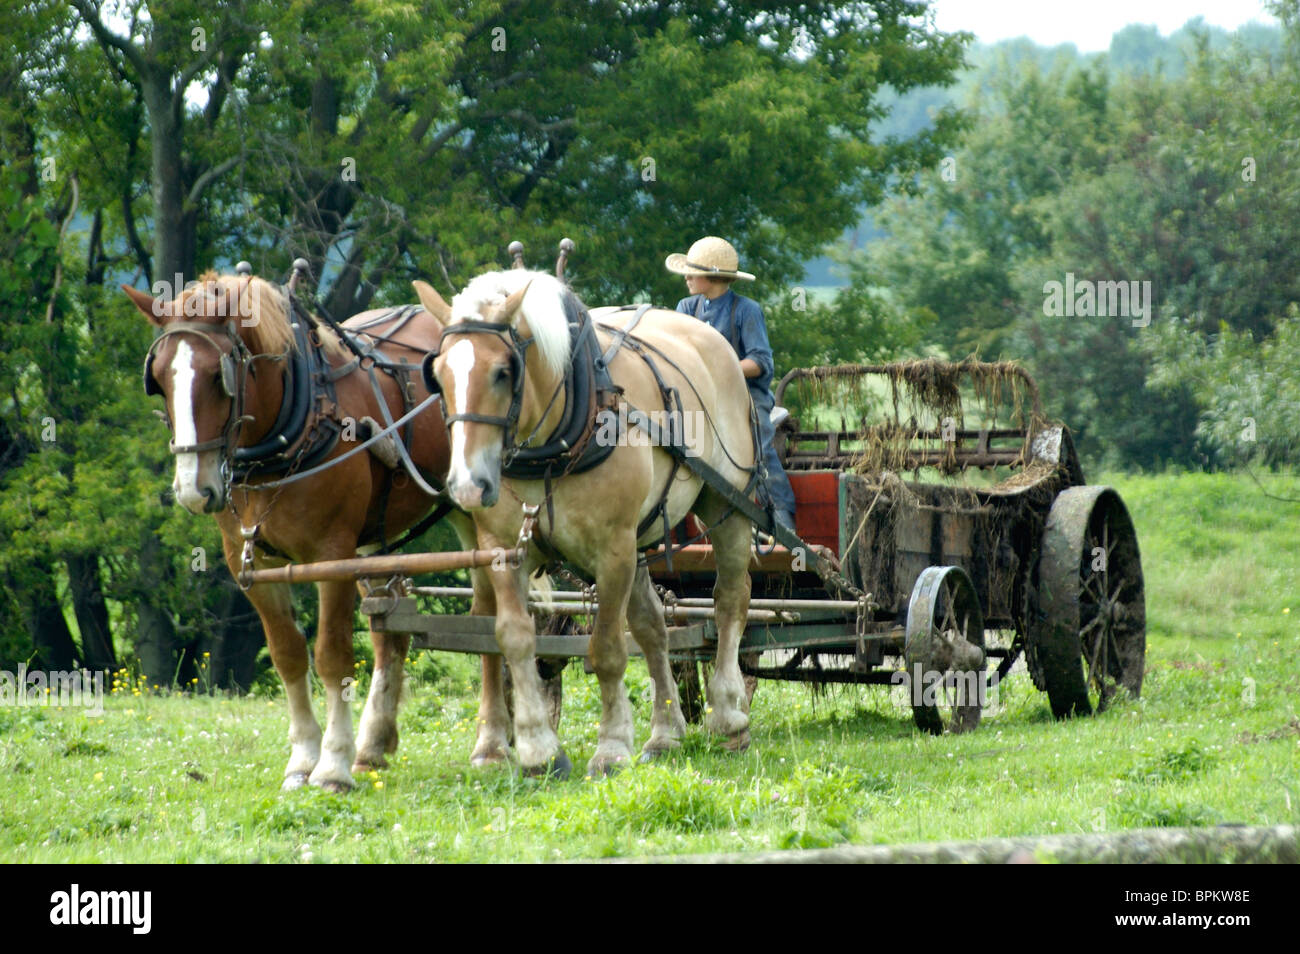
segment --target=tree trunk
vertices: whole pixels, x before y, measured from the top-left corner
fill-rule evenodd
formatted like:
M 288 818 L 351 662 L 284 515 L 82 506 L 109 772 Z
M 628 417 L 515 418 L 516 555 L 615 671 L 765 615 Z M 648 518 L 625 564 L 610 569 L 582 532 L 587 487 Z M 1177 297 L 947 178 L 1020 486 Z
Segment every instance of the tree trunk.
M 5 583 L 19 605 L 36 654 L 36 665 L 45 670 L 71 671 L 80 667 L 72 635 L 58 599 L 56 583 L 48 564 L 30 564 L 20 576 L 10 573 L 6 575 Z
M 211 645 L 211 657 L 207 660 L 210 685 L 215 689 L 246 693 L 251 688 L 256 672 L 256 660 L 265 641 L 260 618 L 245 595 L 227 572 L 217 575 L 222 589 L 221 616 L 222 624 Z
M 195 263 L 194 216 L 187 216 L 185 208 L 186 190 L 182 153 L 183 135 L 181 117 L 173 100 L 170 75 L 157 66 L 152 74 L 141 77 L 151 132 L 151 187 L 154 204 L 153 272 L 158 281 L 167 283 L 168 289 L 164 294 L 168 299 L 179 294 L 186 280 L 194 277 Z
M 98 557 L 86 555 L 76 555 L 66 558 L 73 608 L 81 634 L 82 654 L 85 666 L 92 670 L 110 672 L 118 667 L 110 629 L 106 604 L 101 584 Z
M 174 577 L 174 568 L 166 557 L 152 527 L 147 526 L 142 530 L 139 557 L 139 572 L 141 580 L 156 580 L 160 585 L 152 590 L 138 593 L 135 600 L 138 618 L 138 626 L 135 638 L 135 649 L 144 674 L 152 685 L 169 688 L 177 677 L 177 637 L 173 620 L 161 601 L 162 585 Z
M 187 277 L 194 277 L 194 235 L 185 235 L 187 220 L 184 207 L 186 193 L 182 151 L 182 116 L 172 95 L 170 72 L 156 63 L 140 79 L 151 131 L 151 188 L 153 200 L 153 273 L 157 282 L 164 283 L 160 296 L 169 299 L 181 293 Z M 137 602 L 139 625 L 136 641 L 136 653 L 151 684 L 168 687 L 175 681 L 188 682 L 188 675 L 178 671 L 182 663 L 174 621 L 159 600 L 161 593 L 141 593 Z M 176 571 L 150 526 L 143 530 L 139 561 L 142 580 L 172 581 Z

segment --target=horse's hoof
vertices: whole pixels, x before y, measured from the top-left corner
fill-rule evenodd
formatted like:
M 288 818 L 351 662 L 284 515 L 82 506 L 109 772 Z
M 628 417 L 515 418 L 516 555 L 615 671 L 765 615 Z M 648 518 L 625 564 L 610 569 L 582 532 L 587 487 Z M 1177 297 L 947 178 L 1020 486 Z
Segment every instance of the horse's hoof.
M 586 771 L 586 777 L 593 778 L 610 777 L 622 769 L 629 760 L 625 757 L 613 757 L 595 756 L 589 761 Z
M 308 773 L 304 772 L 298 772 L 287 775 L 284 779 L 280 790 L 287 792 L 300 789 L 307 785 L 309 777 Z
M 475 753 L 471 756 L 470 763 L 472 767 L 479 768 L 483 768 L 495 766 L 503 764 L 508 761 L 507 753 L 503 750 L 499 749 L 493 749 L 479 753 Z
M 566 753 L 561 749 L 558 753 L 545 763 L 537 766 L 524 767 L 523 772 L 526 776 L 535 777 L 550 777 L 559 780 L 567 780 L 572 772 L 572 764 Z
M 354 774 L 364 774 L 370 771 L 375 771 L 388 768 L 389 764 L 384 756 L 382 754 L 375 756 L 358 757 L 351 769 Z
M 323 791 L 333 794 L 346 794 L 352 791 L 354 784 L 350 781 L 345 782 L 337 779 L 330 779 L 319 782 L 312 782 Z
M 705 728 L 712 734 L 730 739 L 747 733 L 750 718 L 738 708 L 724 713 L 720 708 L 715 708 L 705 716 Z
M 662 759 L 675 749 L 680 748 L 680 743 L 675 743 L 652 748 L 648 746 L 644 748 L 638 760 L 638 764 L 648 764 Z
M 727 751 L 738 754 L 742 753 L 748 749 L 751 743 L 750 731 L 746 729 L 729 737 L 723 742 L 723 746 Z

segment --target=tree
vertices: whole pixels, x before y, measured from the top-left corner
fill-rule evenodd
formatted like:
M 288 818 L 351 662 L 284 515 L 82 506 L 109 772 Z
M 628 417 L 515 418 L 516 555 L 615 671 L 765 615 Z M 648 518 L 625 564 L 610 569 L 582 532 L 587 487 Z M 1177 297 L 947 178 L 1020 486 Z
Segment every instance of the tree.
M 1203 460 L 1196 443 L 1197 401 L 1185 385 L 1148 388 L 1155 334 L 1138 315 L 1053 315 L 1045 305 L 1050 282 L 1130 283 L 1149 296 L 1145 318 L 1156 323 L 1178 315 L 1202 335 L 1214 335 L 1220 325 L 1263 338 L 1289 303 L 1300 299 L 1299 175 L 1284 143 L 1299 111 L 1294 60 L 1236 44 L 1217 52 L 1203 35 L 1182 76 L 1170 77 L 1154 72 L 1114 81 L 1104 62 L 1040 72 L 1031 62 L 997 68 L 984 82 L 994 95 L 974 102 L 971 131 L 949 167 L 923 176 L 920 196 L 894 199 L 876 219 L 890 234 L 871 248 L 872 270 L 909 313 L 935 316 L 939 344 L 955 356 L 971 351 L 1025 360 L 1038 379 L 1048 408 L 1075 428 L 1079 451 L 1088 461 L 1124 466 L 1191 465 Z
M 411 277 L 433 278 L 450 293 L 522 237 L 535 264 L 567 233 L 580 243 L 571 275 L 592 304 L 644 297 L 675 301 L 681 291 L 662 259 L 706 232 L 724 232 L 765 279 L 759 294 L 785 301 L 805 259 L 890 188 L 941 156 L 956 123 L 950 115 L 918 135 L 876 142 L 869 131 L 884 91 L 948 82 L 960 61 L 964 37 L 936 34 L 923 23 L 924 4 L 910 0 L 845 3 L 630 4 L 599 0 L 565 6 L 521 0 L 466 5 L 317 2 L 39 0 L 4 12 L 6 35 L 26 37 L 5 82 L 22 93 L 9 111 L 26 154 L 54 160 L 63 192 L 42 186 L 34 222 L 70 223 L 62 244 L 42 245 L 37 224 L 21 234 L 42 268 L 18 279 L 45 280 L 39 299 L 54 302 L 50 324 L 32 307 L 3 318 L 48 348 L 23 347 L 12 372 L 20 402 L 0 435 L 23 459 L 6 473 L 0 510 L 30 556 L 42 552 L 50 570 L 44 600 L 77 622 L 82 645 L 102 624 L 96 605 L 120 604 L 120 628 L 154 682 L 191 677 L 200 648 L 228 635 L 237 597 L 227 585 L 190 571 L 194 548 L 216 555 L 214 528 L 161 505 L 167 461 L 156 423 L 138 397 L 139 361 L 149 334 L 110 287 L 122 278 L 170 292 L 205 266 L 249 259 L 263 275 L 281 275 L 299 254 L 311 261 L 326 308 L 340 318 L 380 301 L 409 302 Z M 60 437 L 54 456 L 29 454 L 31 408 L 57 403 Z M 73 179 L 81 185 L 77 217 L 67 217 Z M 31 163 L 12 172 L 20 188 Z M 14 589 L 0 611 L 16 612 Z

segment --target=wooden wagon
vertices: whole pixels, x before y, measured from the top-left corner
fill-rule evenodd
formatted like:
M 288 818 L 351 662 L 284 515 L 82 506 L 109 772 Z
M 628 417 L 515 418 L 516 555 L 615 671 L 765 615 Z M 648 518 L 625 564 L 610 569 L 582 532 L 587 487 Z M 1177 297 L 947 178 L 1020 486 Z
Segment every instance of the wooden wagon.
M 1067 428 L 1044 420 L 1035 383 L 1015 364 L 926 360 L 882 365 L 823 367 L 791 371 L 777 386 L 777 402 L 796 411 L 778 427 L 778 447 L 796 492 L 798 537 L 757 538 L 751 566 L 754 593 L 742 649 L 746 672 L 755 679 L 904 686 L 917 725 L 930 732 L 970 730 L 978 724 L 987 693 L 1023 657 L 1034 685 L 1047 692 L 1053 714 L 1062 718 L 1103 709 L 1119 691 L 1138 695 L 1144 672 L 1145 635 L 1144 587 L 1136 535 L 1124 504 L 1113 488 L 1086 484 Z M 715 639 L 712 604 L 713 564 L 707 540 L 673 550 L 670 569 L 661 547 L 645 555 L 661 590 L 688 717 L 699 705 L 696 665 L 711 660 Z M 406 580 L 362 601 L 377 630 L 412 633 L 415 647 L 485 654 L 497 653 L 493 618 L 422 613 L 418 597 L 469 596 L 467 587 L 423 587 Z M 539 618 L 578 621 L 538 634 L 537 656 L 554 673 L 587 650 L 579 621 L 591 614 L 599 594 L 577 586 L 538 597 L 533 607 Z M 430 555 L 414 555 L 406 566 L 422 570 L 445 566 Z M 834 427 L 817 421 L 828 416 L 841 418 Z

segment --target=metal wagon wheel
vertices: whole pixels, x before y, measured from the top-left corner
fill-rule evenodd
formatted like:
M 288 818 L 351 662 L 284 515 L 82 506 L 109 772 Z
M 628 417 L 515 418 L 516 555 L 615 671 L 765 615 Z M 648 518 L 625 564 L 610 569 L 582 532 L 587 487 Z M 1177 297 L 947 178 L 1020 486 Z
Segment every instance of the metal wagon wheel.
M 1116 491 L 1106 486 L 1081 486 L 1065 490 L 1055 499 L 1044 530 L 1037 588 L 1038 611 L 1029 626 L 1029 642 L 1055 717 L 1062 718 L 1104 710 L 1122 690 L 1136 698 L 1140 693 L 1145 661 L 1145 596 L 1138 544 L 1129 514 Z
M 982 609 L 970 578 L 960 566 L 931 566 L 917 578 L 909 604 L 904 650 L 908 690 L 916 726 L 933 734 L 970 731 L 977 727 L 981 717 L 985 674 L 984 627 Z

